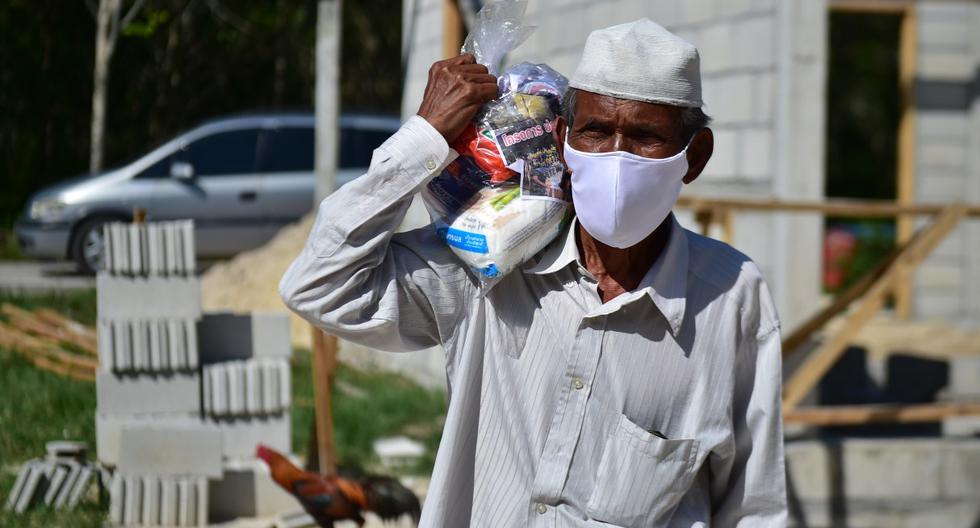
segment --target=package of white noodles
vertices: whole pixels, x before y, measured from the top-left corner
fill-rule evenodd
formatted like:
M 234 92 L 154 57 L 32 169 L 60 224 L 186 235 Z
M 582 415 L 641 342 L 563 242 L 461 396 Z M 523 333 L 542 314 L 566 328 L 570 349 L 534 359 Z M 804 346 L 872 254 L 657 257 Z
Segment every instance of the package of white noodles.
M 556 130 L 568 84 L 567 79 L 546 65 L 524 62 L 509 68 L 497 77 L 501 95 L 483 107 L 474 120 L 451 146 L 461 155 L 423 189 L 423 198 L 437 231 L 450 248 L 478 278 L 484 294 L 505 275 L 540 251 L 560 233 L 569 218 L 570 186 L 559 153 Z M 525 0 L 501 0 L 484 7 L 463 48 L 496 75 L 497 65 L 505 54 L 524 41 L 534 28 L 520 23 L 527 5 Z

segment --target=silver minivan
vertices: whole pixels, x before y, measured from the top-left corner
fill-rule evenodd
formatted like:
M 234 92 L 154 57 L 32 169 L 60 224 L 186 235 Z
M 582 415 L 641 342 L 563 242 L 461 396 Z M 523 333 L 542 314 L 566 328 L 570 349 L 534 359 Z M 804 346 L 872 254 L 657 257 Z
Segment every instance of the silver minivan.
M 15 229 L 22 253 L 29 258 L 74 260 L 82 273 L 93 273 L 100 265 L 103 250 L 102 225 L 107 222 L 130 219 L 135 208 L 145 209 L 148 221 L 192 218 L 195 222 L 197 256 L 201 258 L 225 257 L 261 245 L 285 225 L 298 220 L 312 208 L 314 192 L 314 118 L 312 114 L 265 114 L 224 118 L 210 121 L 181 135 L 122 167 L 59 183 L 32 195 Z M 340 118 L 341 129 L 338 186 L 365 172 L 374 149 L 399 128 L 397 117 L 370 115 L 345 115 Z

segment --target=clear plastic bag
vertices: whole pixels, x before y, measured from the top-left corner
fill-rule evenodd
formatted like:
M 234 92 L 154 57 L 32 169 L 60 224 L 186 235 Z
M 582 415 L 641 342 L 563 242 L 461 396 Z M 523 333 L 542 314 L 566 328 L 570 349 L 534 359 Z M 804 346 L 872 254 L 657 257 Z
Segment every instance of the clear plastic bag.
M 473 121 L 451 145 L 461 155 L 423 189 L 423 199 L 438 232 L 452 250 L 471 270 L 479 280 L 484 294 L 505 275 L 539 252 L 561 232 L 569 217 L 570 189 L 554 133 L 568 86 L 567 79 L 546 65 L 524 62 L 510 67 L 498 77 L 501 96 L 484 106 Z M 484 7 L 463 48 L 493 72 L 506 53 L 524 41 L 535 28 L 520 23 L 527 3 L 522 0 L 502 0 Z

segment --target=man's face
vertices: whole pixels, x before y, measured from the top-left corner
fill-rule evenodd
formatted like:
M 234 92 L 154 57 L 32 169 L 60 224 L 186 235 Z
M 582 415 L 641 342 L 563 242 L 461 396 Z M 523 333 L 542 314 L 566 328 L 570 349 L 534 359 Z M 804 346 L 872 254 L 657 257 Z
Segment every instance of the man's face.
M 604 152 L 623 151 L 649 158 L 665 158 L 676 154 L 684 148 L 680 109 L 674 106 L 621 99 L 580 90 L 576 96 L 577 100 L 573 127 L 569 134 L 568 140 L 575 149 L 586 152 Z
M 667 158 L 680 152 L 685 146 L 680 108 L 675 106 L 621 99 L 580 90 L 576 94 L 576 105 L 573 125 L 566 139 L 573 148 L 585 152 L 604 152 L 623 151 L 649 158 Z M 713 148 L 713 139 L 710 129 L 705 128 L 696 134 L 688 148 L 689 170 L 683 181 L 690 184 L 700 174 L 711 155 Z

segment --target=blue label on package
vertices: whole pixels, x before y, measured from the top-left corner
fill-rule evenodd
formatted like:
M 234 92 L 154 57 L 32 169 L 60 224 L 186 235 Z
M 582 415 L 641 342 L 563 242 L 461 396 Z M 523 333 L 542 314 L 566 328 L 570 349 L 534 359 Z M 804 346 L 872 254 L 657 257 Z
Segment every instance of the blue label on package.
M 440 236 L 451 246 L 472 252 L 484 254 L 488 253 L 487 241 L 485 236 L 451 228 L 442 228 L 438 230 Z

